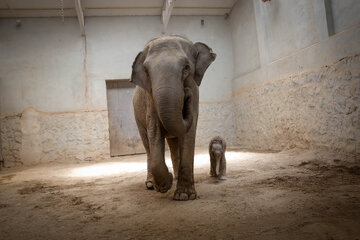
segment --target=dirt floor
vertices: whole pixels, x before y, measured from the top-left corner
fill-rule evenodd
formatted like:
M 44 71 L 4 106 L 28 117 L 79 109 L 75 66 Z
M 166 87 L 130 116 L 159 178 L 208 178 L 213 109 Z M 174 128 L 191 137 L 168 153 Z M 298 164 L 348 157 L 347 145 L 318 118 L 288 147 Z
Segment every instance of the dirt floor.
M 195 177 L 198 200 L 183 202 L 172 201 L 175 184 L 168 193 L 163 194 L 146 189 L 144 184 L 146 173 L 145 155 L 111 158 L 105 162 L 94 163 L 52 164 L 4 169 L 0 173 L 0 239 L 187 239 L 324 239 L 329 240 L 342 239 L 360 239 L 360 160 L 352 156 L 342 156 L 330 152 L 293 150 L 277 153 L 256 153 L 231 150 L 227 152 L 228 180 L 220 181 L 209 177 L 209 158 L 206 149 L 197 149 L 195 160 Z M 167 153 L 167 164 L 171 165 Z

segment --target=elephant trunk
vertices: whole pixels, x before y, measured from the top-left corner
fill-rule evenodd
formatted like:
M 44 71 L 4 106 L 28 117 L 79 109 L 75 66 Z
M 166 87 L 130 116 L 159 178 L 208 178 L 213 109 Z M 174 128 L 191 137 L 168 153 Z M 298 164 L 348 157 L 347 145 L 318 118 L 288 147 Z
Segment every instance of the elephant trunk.
M 178 88 L 170 87 L 160 87 L 155 89 L 153 97 L 154 97 L 154 102 L 161 122 L 166 131 L 171 135 L 177 137 L 183 136 L 190 129 L 193 120 L 192 97 L 191 89 L 185 88 L 185 90 L 182 86 Z
M 216 170 L 215 168 L 216 172 L 217 177 L 218 176 L 220 171 L 220 157 L 218 156 L 216 156 Z

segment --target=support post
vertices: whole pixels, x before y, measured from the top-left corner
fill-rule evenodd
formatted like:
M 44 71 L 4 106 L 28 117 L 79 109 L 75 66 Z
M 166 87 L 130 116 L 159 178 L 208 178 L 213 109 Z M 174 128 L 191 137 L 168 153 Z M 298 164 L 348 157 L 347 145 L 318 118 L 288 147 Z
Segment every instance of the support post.
M 324 0 L 326 15 L 327 28 L 328 32 L 328 36 L 331 36 L 335 34 L 334 23 L 333 15 L 332 10 L 331 1 L 329 0 Z
M 169 22 L 172 11 L 174 6 L 175 0 L 164 0 L 164 3 L 162 11 L 162 21 L 163 25 L 162 26 L 162 34 L 165 34 L 166 32 L 167 26 Z
M 75 7 L 79 23 L 82 36 L 85 36 L 84 18 L 84 15 L 82 9 L 80 0 L 75 0 Z

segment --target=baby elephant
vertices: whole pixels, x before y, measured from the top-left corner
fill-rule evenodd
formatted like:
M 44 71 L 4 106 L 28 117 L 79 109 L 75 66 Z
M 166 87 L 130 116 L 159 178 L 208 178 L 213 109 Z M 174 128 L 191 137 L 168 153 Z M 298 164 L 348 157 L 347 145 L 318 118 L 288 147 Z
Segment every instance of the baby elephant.
M 212 139 L 209 144 L 209 150 L 211 166 L 210 169 L 210 175 L 213 177 L 218 177 L 218 179 L 223 180 L 227 179 L 226 178 L 226 162 L 225 155 L 226 147 L 226 143 L 224 139 L 218 136 Z

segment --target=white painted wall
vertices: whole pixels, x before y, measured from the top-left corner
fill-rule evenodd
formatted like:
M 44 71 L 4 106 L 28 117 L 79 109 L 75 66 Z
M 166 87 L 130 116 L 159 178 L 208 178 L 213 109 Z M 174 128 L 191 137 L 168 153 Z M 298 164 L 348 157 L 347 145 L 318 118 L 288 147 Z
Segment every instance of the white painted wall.
M 33 106 L 41 111 L 50 112 L 83 109 L 85 105 L 83 64 L 84 60 L 84 45 L 83 40 L 80 36 L 78 23 L 75 18 L 68 18 L 63 24 L 59 19 L 52 18 L 48 19 L 22 19 L 22 23 L 21 27 L 16 27 L 15 23 L 15 19 L 0 19 L 0 114 L 5 115 L 21 113 L 25 108 Z
M 122 17 L 112 18 L 105 17 L 101 18 L 86 18 L 87 47 L 87 59 L 90 99 L 91 107 L 98 108 L 106 108 L 106 92 L 104 80 L 115 78 L 129 78 L 131 74 L 131 65 L 136 56 L 143 48 L 149 40 L 161 34 L 161 23 L 159 17 Z M 226 21 L 223 17 L 185 17 L 173 16 L 168 27 L 168 34 L 179 34 L 184 35 L 194 42 L 201 41 L 212 47 L 214 52 L 217 53 L 217 59 L 209 68 L 200 87 L 200 102 L 214 102 L 227 101 L 231 99 L 231 86 L 233 66 L 232 60 L 231 41 L 231 33 Z M 200 25 L 201 18 L 205 21 L 204 27 Z
M 59 18 L 37 18 L 22 19 L 21 27 L 16 27 L 14 19 L 0 19 L 0 115 L 8 115 L 21 113 L 25 108 L 32 107 L 44 112 L 53 112 L 92 109 L 107 109 L 105 79 L 129 78 L 131 73 L 131 66 L 135 57 L 149 40 L 161 34 L 161 24 L 159 16 L 138 17 L 89 17 L 85 19 L 86 29 L 86 44 L 84 38 L 80 36 L 79 26 L 76 18 L 66 18 L 63 24 Z M 222 17 L 216 16 L 197 17 L 187 16 L 173 16 L 167 29 L 169 34 L 181 34 L 186 36 L 194 42 L 201 41 L 212 47 L 217 56 L 216 60 L 207 71 L 200 89 L 200 102 L 222 102 L 231 100 L 231 86 L 233 67 L 231 44 L 231 32 L 226 20 Z M 206 22 L 203 27 L 200 23 L 202 18 Z
M 146 43 L 148 41 L 161 33 L 161 25 L 160 18 L 156 17 L 100 17 L 96 18 L 86 18 L 87 50 L 87 59 L 89 86 L 90 107 L 103 109 L 107 109 L 105 79 L 130 79 L 132 63 L 139 51 L 141 51 Z
M 252 1 L 246 0 L 239 0 L 235 5 L 232 10 L 231 15 L 229 19 L 232 32 L 233 53 L 234 63 L 234 73 L 235 77 L 239 76 L 252 71 L 260 67 L 260 60 L 256 27 L 254 7 Z
M 230 101 L 232 93 L 231 86 L 231 82 L 233 78 L 233 57 L 231 31 L 228 21 L 222 16 L 206 16 L 202 17 L 196 16 L 173 16 L 168 26 L 168 32 L 171 34 L 183 34 L 194 42 L 203 42 L 213 49 L 213 50 L 217 55 L 216 59 L 210 66 L 205 74 L 200 87 L 200 102 L 206 103 L 209 102 L 219 102 Z M 201 19 L 204 19 L 204 26 L 201 25 Z
M 333 17 L 334 27 L 334 33 L 338 33 L 347 29 L 355 25 L 360 23 L 360 1 L 356 0 L 329 0 L 331 5 L 331 9 Z
M 325 0 L 274 0 L 264 3 L 258 0 L 239 0 L 234 7 L 230 16 L 231 29 L 233 36 L 235 74 L 232 87 L 233 93 L 252 85 L 283 78 L 332 63 L 344 57 L 354 55 L 360 52 L 360 18 L 354 13 L 359 11 L 359 1 L 343 0 L 331 0 L 332 19 L 335 29 L 335 35 L 329 36 L 328 31 L 328 24 L 326 17 Z M 248 17 L 239 17 L 240 12 Z M 253 32 L 256 26 L 256 33 Z
M 299 1 L 293 0 L 275 0 L 268 3 L 264 3 L 260 1 L 254 1 L 256 18 L 260 31 L 258 31 L 259 37 L 265 39 L 264 43 L 265 47 L 265 60 L 269 62 L 277 60 L 307 46 L 313 44 L 320 39 L 321 34 L 319 29 L 317 26 L 317 13 L 316 8 L 317 0 L 303 0 Z

